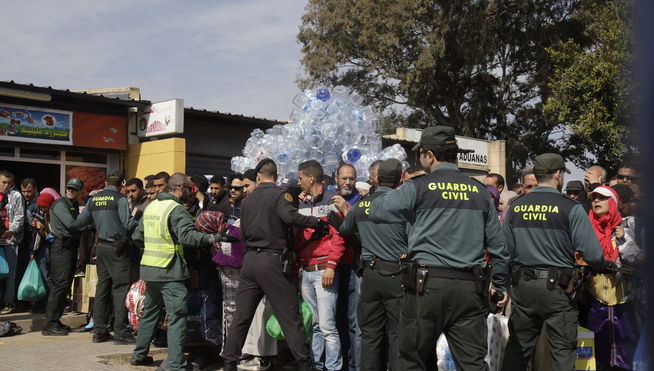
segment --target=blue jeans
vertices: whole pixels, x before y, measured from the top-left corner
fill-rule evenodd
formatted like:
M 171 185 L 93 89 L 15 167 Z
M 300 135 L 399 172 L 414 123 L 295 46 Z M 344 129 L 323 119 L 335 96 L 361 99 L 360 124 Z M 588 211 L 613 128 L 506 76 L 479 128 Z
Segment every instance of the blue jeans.
M 322 287 L 322 274 L 326 271 L 322 270 L 310 272 L 302 271 L 302 281 L 301 285 L 302 295 L 304 300 L 310 308 L 313 314 L 312 341 L 311 343 L 313 367 L 319 370 L 340 370 L 342 366 L 341 344 L 336 324 L 336 307 L 338 296 L 338 274 L 335 275 L 334 280 L 331 286 L 327 288 Z M 321 359 L 324 350 L 325 354 L 325 363 L 323 364 Z
M 356 265 L 347 265 L 339 266 L 337 270 L 337 276 L 339 276 L 339 293 L 337 307 L 337 325 L 339 333 L 345 365 L 342 371 L 357 371 L 359 368 L 359 364 L 361 348 L 361 332 L 357 322 L 357 305 L 360 292 L 361 278 L 356 275 Z
M 0 281 L 0 286 L 2 289 L 0 298 L 5 306 L 10 305 L 14 306 L 16 302 L 16 291 L 17 293 L 16 281 L 17 259 L 18 245 L 0 245 L 4 250 L 9 269 L 9 275 Z

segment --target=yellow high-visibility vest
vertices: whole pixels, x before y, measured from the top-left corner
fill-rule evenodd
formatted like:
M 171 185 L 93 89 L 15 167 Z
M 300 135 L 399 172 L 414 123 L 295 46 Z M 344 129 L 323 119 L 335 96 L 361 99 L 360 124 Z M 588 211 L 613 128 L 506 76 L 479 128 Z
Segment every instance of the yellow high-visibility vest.
M 175 207 L 182 206 L 173 200 L 155 200 L 147 206 L 142 217 L 144 225 L 144 251 L 141 261 L 141 265 L 163 268 L 166 268 L 172 260 L 177 251 L 184 262 L 183 248 L 182 245 L 173 241 L 169 230 L 168 221 L 169 216 Z

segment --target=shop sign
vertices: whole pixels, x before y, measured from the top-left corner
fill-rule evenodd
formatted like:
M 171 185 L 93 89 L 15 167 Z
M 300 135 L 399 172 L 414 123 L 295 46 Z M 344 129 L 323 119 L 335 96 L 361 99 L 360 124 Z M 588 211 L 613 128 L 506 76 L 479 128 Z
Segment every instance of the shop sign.
M 0 103 L 0 139 L 34 143 L 65 144 L 72 145 L 72 139 L 73 129 L 72 122 L 72 112 L 47 109 L 30 107 L 12 105 Z
M 184 110 L 183 99 L 175 99 L 157 103 L 155 103 L 142 109 L 139 113 L 137 133 L 138 137 L 151 137 L 172 134 L 182 134 L 184 127 Z
M 459 149 L 471 151 L 458 154 L 458 164 L 468 164 L 488 167 L 488 141 L 480 140 L 457 136 L 456 138 Z

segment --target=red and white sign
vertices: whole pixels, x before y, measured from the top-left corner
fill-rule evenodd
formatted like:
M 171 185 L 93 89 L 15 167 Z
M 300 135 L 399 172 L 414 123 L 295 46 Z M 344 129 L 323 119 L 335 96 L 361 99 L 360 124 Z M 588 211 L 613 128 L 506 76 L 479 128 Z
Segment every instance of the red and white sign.
M 184 103 L 183 99 L 174 99 L 172 100 L 155 103 L 140 110 L 137 125 L 137 133 L 138 137 L 150 137 L 173 134 L 182 134 L 184 130 Z

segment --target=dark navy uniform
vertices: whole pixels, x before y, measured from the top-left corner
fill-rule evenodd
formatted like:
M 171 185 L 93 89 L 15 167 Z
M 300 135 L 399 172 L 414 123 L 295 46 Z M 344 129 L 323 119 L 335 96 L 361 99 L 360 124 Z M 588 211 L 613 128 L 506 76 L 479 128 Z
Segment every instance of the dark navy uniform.
M 403 294 L 399 262 L 402 255 L 407 253 L 406 223 L 387 224 L 374 222 L 369 218 L 370 206 L 374 200 L 393 189 L 386 187 L 378 187 L 374 193 L 354 204 L 339 228 L 339 232 L 344 235 L 350 235 L 358 231 L 361 241 L 362 249 L 361 253 L 362 277 L 357 313 L 358 323 L 361 330 L 361 370 L 397 370 L 398 340 L 398 329 L 401 300 Z
M 131 268 L 129 255 L 126 247 L 127 239 L 138 224 L 131 217 L 127 199 L 116 187 L 108 186 L 90 199 L 87 205 L 78 218 L 77 224 L 81 225 L 94 224 L 98 235 L 98 245 L 96 249 L 98 281 L 94 303 L 93 319 L 95 324 L 94 333 L 97 341 L 99 337 L 108 340 L 107 331 L 107 324 L 111 310 L 113 304 L 115 340 L 126 339 L 132 339 L 127 320 L 127 310 L 124 302 L 130 284 Z
M 226 365 L 235 369 L 234 363 L 239 359 L 247 334 L 258 304 L 265 294 L 271 304 L 284 333 L 290 349 L 297 362 L 305 367 L 309 366 L 309 350 L 304 341 L 304 334 L 298 305 L 297 292 L 292 282 L 282 271 L 282 253 L 287 247 L 289 226 L 316 228 L 320 223 L 318 218 L 300 215 L 292 204 L 294 198 L 273 183 L 262 183 L 242 202 L 240 225 L 242 238 L 248 246 L 248 251 L 244 257 L 238 289 L 235 300 L 238 310 L 235 314 L 224 345 L 223 355 Z
M 533 354 L 542 326 L 546 324 L 553 370 L 573 370 L 576 357 L 578 310 L 566 294 L 562 286 L 567 286 L 575 265 L 574 252 L 582 253 L 585 261 L 597 269 L 602 269 L 604 262 L 600 245 L 582 205 L 551 187 L 536 186 L 530 194 L 519 197 L 511 205 L 505 220 L 504 231 L 508 248 L 512 255 L 513 286 L 511 291 L 512 309 L 509 320 L 510 338 L 507 346 L 503 367 L 505 371 L 525 370 Z
M 419 265 L 426 278 L 416 282 L 416 289 L 406 289 L 400 320 L 400 351 L 398 363 L 401 370 L 424 370 L 429 368 L 438 337 L 443 332 L 446 336 L 458 370 L 488 370 L 484 359 L 487 353 L 486 332 L 487 295 L 484 288 L 476 281 L 472 269 L 482 265 L 487 248 L 495 266 L 493 285 L 499 291 L 504 291 L 508 275 L 507 266 L 508 256 L 495 207 L 484 185 L 460 172 L 455 164 L 442 163 L 430 174 L 414 178 L 396 190 L 388 192 L 373 201 L 370 210 L 370 217 L 372 221 L 394 223 L 407 223 L 409 257 L 414 265 Z

